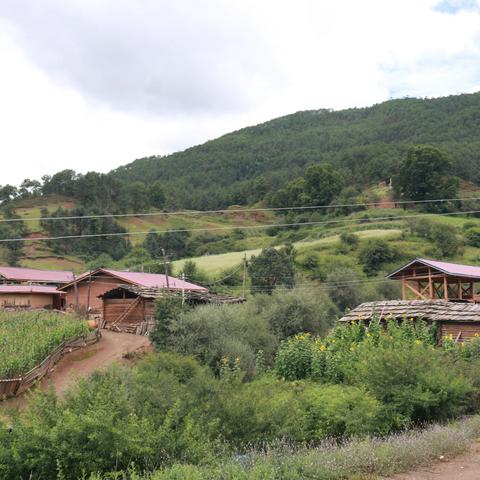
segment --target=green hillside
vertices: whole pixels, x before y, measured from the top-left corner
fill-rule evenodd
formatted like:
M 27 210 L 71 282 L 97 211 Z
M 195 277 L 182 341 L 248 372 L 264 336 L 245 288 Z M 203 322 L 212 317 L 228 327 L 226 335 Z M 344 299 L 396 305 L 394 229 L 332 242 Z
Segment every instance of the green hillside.
M 347 177 L 347 184 L 362 187 L 366 184 L 392 177 L 407 148 L 413 144 L 431 144 L 442 148 L 453 160 L 453 173 L 465 179 L 476 182 L 480 179 L 478 168 L 480 164 L 480 93 L 433 99 L 406 99 L 392 100 L 366 108 L 357 108 L 339 111 L 315 110 L 300 112 L 237 131 L 195 147 L 168 156 L 142 158 L 111 173 L 119 180 L 136 180 L 149 183 L 157 179 L 164 184 L 167 195 L 167 205 L 172 208 L 193 208 L 200 209 L 224 207 L 233 204 L 250 204 L 263 198 L 296 177 L 303 175 L 307 166 L 314 163 L 329 162 Z
M 71 268 L 78 272 L 96 265 L 162 271 L 161 247 L 165 249 L 177 270 L 183 268 L 185 258 L 194 258 L 206 275 L 215 277 L 238 263 L 244 253 L 254 254 L 264 247 L 292 243 L 302 251 L 319 249 L 338 244 L 338 235 L 347 231 L 357 232 L 362 243 L 368 235 L 395 243 L 403 241 L 389 231 L 404 231 L 407 227 L 402 218 L 384 220 L 385 216 L 403 217 L 408 211 L 400 209 L 341 208 L 284 212 L 242 212 L 241 208 L 255 206 L 289 207 L 297 205 L 353 204 L 382 200 L 391 208 L 396 197 L 420 199 L 398 190 L 399 179 L 405 178 L 408 153 L 420 149 L 423 156 L 417 166 L 432 153 L 442 165 L 438 174 L 426 179 L 435 168 L 423 168 L 423 173 L 407 172 L 407 183 L 422 184 L 424 198 L 457 197 L 478 197 L 480 157 L 480 93 L 433 99 L 409 99 L 393 100 L 369 107 L 339 111 L 317 110 L 300 112 L 237 131 L 195 147 L 168 156 L 144 158 L 106 174 L 91 172 L 82 175 L 68 169 L 43 178 L 42 182 L 24 181 L 20 187 L 0 186 L 1 215 L 6 219 L 20 218 L 23 222 L 1 224 L 0 238 L 61 237 L 48 242 L 4 243 L 0 249 L 0 261 L 44 268 Z M 472 241 L 463 236 L 463 226 L 473 215 L 442 217 L 442 222 L 455 227 L 466 246 L 455 258 L 474 258 Z M 429 211 L 442 212 L 480 210 L 478 202 L 440 204 Z M 423 238 L 400 246 L 410 255 L 429 250 L 430 240 Z M 201 212 L 219 208 L 230 210 L 223 213 Z M 266 227 L 277 224 L 295 224 L 287 227 Z M 37 218 L 52 216 L 57 219 L 41 221 Z M 413 213 L 424 214 L 420 204 Z M 418 147 L 427 143 L 438 148 Z M 302 227 L 296 224 L 305 222 L 313 225 Z M 113 218 L 110 214 L 130 215 Z M 73 220 L 63 219 L 71 216 L 79 217 Z

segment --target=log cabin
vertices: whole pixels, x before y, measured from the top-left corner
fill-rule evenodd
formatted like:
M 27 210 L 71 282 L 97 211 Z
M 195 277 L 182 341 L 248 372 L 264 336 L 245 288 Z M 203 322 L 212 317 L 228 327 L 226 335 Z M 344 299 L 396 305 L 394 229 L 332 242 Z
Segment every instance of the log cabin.
M 180 279 L 162 274 L 157 274 L 138 272 L 120 271 L 109 269 L 100 268 L 90 272 L 88 272 L 80 276 L 73 281 L 60 287 L 59 290 L 66 293 L 66 300 L 67 306 L 77 308 L 77 306 L 91 312 L 92 311 L 101 312 L 103 308 L 103 302 L 101 297 L 104 293 L 122 285 L 129 285 L 144 288 L 152 288 L 175 292 L 187 291 L 208 292 L 206 288 Z
M 245 299 L 222 294 L 214 294 L 207 291 L 187 290 L 172 292 L 165 289 L 140 287 L 133 285 L 121 285 L 99 296 L 103 303 L 103 319 L 101 327 L 112 330 L 143 335 L 148 334 L 153 328 L 155 323 L 154 316 L 155 300 L 168 295 L 178 295 L 179 299 L 191 305 L 208 304 L 224 305 L 242 303 Z
M 456 342 L 467 341 L 480 334 L 480 304 L 469 302 L 456 302 L 441 300 L 387 300 L 389 301 L 366 302 L 347 313 L 338 321 L 341 323 L 359 321 L 369 322 L 374 317 L 378 316 L 380 320 L 393 319 L 397 321 L 402 321 L 406 319 L 423 320 L 430 323 L 435 322 L 438 328 L 437 332 L 439 344 L 444 337 L 451 335 Z
M 59 310 L 63 308 L 65 294 L 57 290 L 56 287 L 41 285 L 0 285 L 0 307 L 7 309 L 57 309 Z

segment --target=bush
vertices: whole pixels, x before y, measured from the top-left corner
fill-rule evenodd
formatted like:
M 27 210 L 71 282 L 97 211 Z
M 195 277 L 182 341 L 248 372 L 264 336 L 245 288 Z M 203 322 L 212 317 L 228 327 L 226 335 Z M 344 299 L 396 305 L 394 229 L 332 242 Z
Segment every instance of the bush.
M 280 341 L 300 332 L 308 332 L 317 335 L 325 335 L 333 325 L 334 320 L 338 313 L 337 309 L 328 296 L 321 292 L 296 289 L 292 290 L 283 292 L 274 292 L 271 297 L 266 295 L 257 296 L 252 300 L 253 304 L 250 306 L 246 305 L 246 308 L 252 310 L 252 316 L 256 312 L 268 322 L 276 336 Z
M 277 342 L 267 321 L 258 315 L 251 315 L 246 305 L 231 305 L 229 306 L 205 306 L 196 308 L 179 316 L 171 322 L 165 340 L 167 348 L 179 353 L 192 355 L 218 373 L 221 359 L 225 357 L 232 360 L 238 357 L 243 370 L 253 374 L 256 354 L 259 350 L 263 351 L 268 358 L 272 358 Z
M 359 237 L 355 233 L 349 232 L 342 232 L 340 235 L 340 239 L 341 243 L 347 247 L 354 249 L 358 246 L 359 242 Z
M 399 257 L 399 253 L 395 248 L 391 247 L 389 243 L 381 239 L 370 239 L 360 250 L 358 255 L 360 263 L 363 265 L 365 272 L 369 275 L 375 274 L 386 263 L 396 261 Z
M 182 314 L 189 306 L 182 304 L 182 298 L 175 295 L 167 295 L 167 296 L 159 298 L 155 301 L 155 308 L 154 312 L 155 318 L 155 325 L 154 330 L 150 333 L 150 338 L 157 349 L 165 348 L 170 330 L 170 324 Z
M 456 228 L 450 225 L 442 224 L 434 224 L 431 230 L 430 237 L 434 243 L 440 254 L 445 257 L 450 257 L 455 256 L 458 252 L 462 244 L 457 234 Z
M 476 226 L 477 227 L 472 227 L 466 230 L 465 233 L 465 237 L 469 245 L 479 248 L 480 246 L 480 227 Z
M 220 396 L 222 434 L 229 442 L 240 446 L 270 443 L 276 439 L 282 439 L 288 442 L 317 442 L 328 437 L 337 437 L 370 434 L 378 430 L 381 406 L 377 400 L 360 388 L 336 385 L 320 385 L 310 382 L 284 382 L 267 376 L 233 391 L 229 389 Z
M 318 258 L 317 267 L 313 271 L 311 275 L 312 278 L 324 282 L 329 274 L 336 269 L 347 268 L 355 272 L 360 275 L 362 275 L 363 271 L 355 257 L 348 255 L 341 254 L 339 255 L 323 255 Z

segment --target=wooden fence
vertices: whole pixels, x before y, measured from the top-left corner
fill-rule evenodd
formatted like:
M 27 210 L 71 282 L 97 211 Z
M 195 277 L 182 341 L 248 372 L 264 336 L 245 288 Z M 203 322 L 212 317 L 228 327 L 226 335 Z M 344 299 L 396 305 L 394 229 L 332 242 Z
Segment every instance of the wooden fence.
M 78 349 L 98 342 L 101 337 L 100 331 L 97 330 L 93 332 L 66 340 L 51 352 L 48 357 L 44 359 L 41 363 L 22 376 L 16 378 L 4 379 L 0 379 L 0 399 L 18 395 L 28 389 L 47 374 L 52 371 L 56 363 L 66 354 Z

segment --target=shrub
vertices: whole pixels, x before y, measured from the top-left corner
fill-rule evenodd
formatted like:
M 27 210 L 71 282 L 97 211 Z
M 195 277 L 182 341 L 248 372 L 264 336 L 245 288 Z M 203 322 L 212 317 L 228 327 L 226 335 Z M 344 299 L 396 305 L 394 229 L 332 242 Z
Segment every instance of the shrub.
M 389 243 L 381 239 L 370 239 L 360 250 L 358 255 L 360 262 L 363 266 L 366 273 L 369 275 L 376 273 L 385 263 L 391 262 L 399 258 L 399 254 L 396 249 L 390 246 Z
M 340 240 L 342 244 L 353 249 L 354 249 L 358 246 L 359 242 L 359 237 L 355 233 L 349 232 L 342 232 L 340 235 Z
M 243 370 L 253 373 L 256 353 L 260 350 L 264 351 L 267 358 L 272 358 L 277 342 L 267 321 L 258 315 L 252 315 L 247 305 L 212 306 L 198 307 L 188 312 L 183 313 L 171 322 L 165 340 L 167 348 L 179 353 L 193 355 L 200 361 L 218 372 L 220 360 L 225 357 L 231 360 L 238 357 Z
M 157 349 L 165 348 L 170 331 L 170 324 L 182 314 L 189 306 L 182 304 L 182 298 L 176 295 L 167 295 L 164 297 L 158 298 L 155 302 L 155 326 L 153 331 L 151 332 L 150 337 Z
M 371 434 L 379 429 L 381 406 L 377 400 L 360 388 L 336 385 L 319 385 L 312 382 L 283 382 L 267 376 L 233 391 L 229 389 L 220 394 L 221 428 L 222 434 L 229 442 L 239 446 L 265 444 L 280 438 L 288 442 L 317 442 L 328 437 L 338 437 Z
M 254 305 L 245 307 L 248 309 L 253 310 L 252 315 L 256 312 L 266 320 L 279 340 L 281 340 L 301 332 L 306 332 L 318 335 L 325 335 L 333 325 L 333 322 L 338 313 L 337 309 L 328 296 L 321 292 L 296 289 L 290 291 L 280 292 L 274 292 L 271 297 L 266 295 L 256 296 L 252 301 Z
M 480 227 L 476 226 L 470 228 L 466 230 L 465 235 L 465 237 L 469 245 L 476 247 L 480 247 Z
M 456 228 L 450 225 L 444 224 L 434 224 L 431 230 L 430 237 L 439 251 L 441 255 L 445 257 L 449 257 L 453 256 L 457 254 L 461 246 L 461 242 L 457 234 Z

